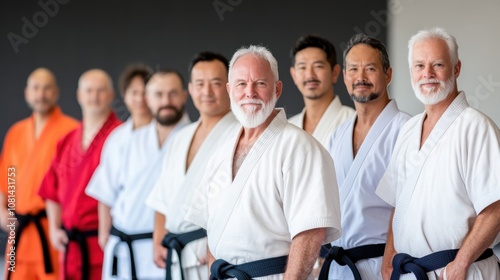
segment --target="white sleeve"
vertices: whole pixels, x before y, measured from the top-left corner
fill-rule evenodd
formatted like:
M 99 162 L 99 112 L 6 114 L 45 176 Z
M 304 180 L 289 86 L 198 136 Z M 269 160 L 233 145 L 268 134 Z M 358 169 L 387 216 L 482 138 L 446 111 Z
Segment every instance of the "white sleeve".
M 145 202 L 146 205 L 158 212 L 166 216 L 167 210 L 165 199 L 164 201 L 166 184 L 168 181 L 167 174 L 166 170 L 168 169 L 168 160 L 171 156 L 170 155 L 172 149 L 168 149 L 167 154 L 164 158 L 161 171 L 156 182 L 150 192 Z
M 117 198 L 121 187 L 119 181 L 122 169 L 121 163 L 124 161 L 123 154 L 121 150 L 122 145 L 117 145 L 117 143 L 123 141 L 121 133 L 112 133 L 106 140 L 102 150 L 100 162 L 86 188 L 85 193 L 90 196 L 110 207 L 113 206 Z
M 318 228 L 326 228 L 328 232 L 323 243 L 329 243 L 339 238 L 341 234 L 341 228 L 339 195 L 336 177 L 332 158 L 325 149 L 318 146 L 312 146 L 312 149 L 303 154 L 295 154 L 288 168 L 283 172 L 284 180 L 284 187 L 282 196 L 284 213 L 289 225 L 289 231 L 291 234 L 291 238 L 303 231 Z

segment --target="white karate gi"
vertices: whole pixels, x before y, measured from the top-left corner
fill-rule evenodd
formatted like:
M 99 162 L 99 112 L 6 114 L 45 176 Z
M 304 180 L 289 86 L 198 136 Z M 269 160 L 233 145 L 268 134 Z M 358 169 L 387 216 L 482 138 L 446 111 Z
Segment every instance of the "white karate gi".
M 393 222 L 394 244 L 397 252 L 410 254 L 415 257 L 422 257 L 434 252 L 451 249 L 459 249 L 473 225 L 478 214 L 485 208 L 500 199 L 500 130 L 487 116 L 468 106 L 465 95 L 462 91 L 455 99 L 441 117 L 420 149 L 421 131 L 425 113 L 417 115 L 405 124 L 396 143 L 390 163 L 385 174 L 381 180 L 376 192 L 380 197 L 396 208 Z M 500 272 L 497 262 L 497 258 L 494 256 L 485 260 L 473 263 L 468 270 L 467 279 L 500 279 Z M 443 269 L 428 273 L 430 279 L 437 279 Z M 407 274 L 400 279 L 416 279 L 412 274 Z M 491 247 L 499 241 L 499 236 Z
M 216 259 L 222 259 L 233 264 L 240 264 L 273 257 L 288 255 L 293 237 L 304 231 L 317 228 L 326 228 L 327 233 L 323 243 L 330 242 L 340 237 L 340 212 L 338 200 L 338 191 L 333 163 L 331 157 L 321 144 L 301 129 L 288 123 L 283 109 L 278 109 L 279 113 L 257 140 L 246 157 L 233 181 L 232 178 L 233 156 L 240 133 L 231 138 L 214 155 L 207 166 L 207 170 L 185 219 L 207 229 L 209 249 Z M 261 278 L 264 279 L 282 279 L 283 275 L 279 274 Z M 313 279 L 311 274 L 308 279 Z
M 351 107 L 342 105 L 339 97 L 335 96 L 334 100 L 330 103 L 320 120 L 312 135 L 315 138 L 322 144 L 325 149 L 328 149 L 331 136 L 335 129 L 341 124 L 345 121 L 350 118 L 355 114 L 355 110 Z M 295 125 L 300 128 L 303 128 L 303 123 L 306 110 L 305 107 L 302 112 L 290 118 L 289 122 Z
M 387 239 L 387 233 L 390 217 L 393 207 L 386 203 L 375 194 L 376 188 L 388 164 L 398 135 L 401 128 L 411 116 L 398 110 L 397 103 L 393 99 L 386 106 L 374 123 L 363 142 L 355 158 L 353 158 L 353 133 L 356 116 L 346 121 L 336 130 L 332 136 L 331 146 L 329 150 L 333 158 L 339 187 L 342 222 L 342 237 L 331 244 L 348 249 L 360 246 L 385 243 Z M 356 265 L 362 279 L 381 279 L 381 269 L 382 257 L 357 261 Z M 334 260 L 330 268 L 329 279 L 354 279 L 351 271 L 348 266 L 340 266 Z
M 165 227 L 170 232 L 178 234 L 196 230 L 200 227 L 184 220 L 187 211 L 197 188 L 200 184 L 208 161 L 218 147 L 226 141 L 230 135 L 238 133 L 239 123 L 230 111 L 216 124 L 204 140 L 186 172 L 186 164 L 188 153 L 194 136 L 200 122 L 196 122 L 185 127 L 175 136 L 165 157 L 162 171 L 154 187 L 146 200 L 146 204 L 167 217 Z M 208 272 L 206 264 L 201 265 L 200 260 L 206 261 L 206 250 L 207 246 L 206 237 L 186 244 L 182 252 L 182 262 L 185 280 L 207 279 Z M 173 279 L 180 279 L 180 273 L 178 263 L 178 256 L 174 253 L 172 265 Z
M 107 154 L 107 149 L 116 149 L 112 142 L 107 142 L 104 147 L 103 154 L 105 158 L 106 165 L 99 165 L 98 170 L 93 176 L 86 189 L 86 194 L 111 207 L 112 224 L 117 229 L 127 234 L 152 233 L 154 226 L 154 212 L 144 204 L 147 196 L 161 171 L 161 162 L 169 146 L 169 139 L 181 128 L 190 122 L 186 113 L 176 126 L 160 149 L 158 139 L 155 120 L 144 127 L 137 129 L 129 139 L 129 143 L 121 145 L 121 153 L 110 159 Z M 164 279 L 165 275 L 164 269 L 160 269 L 153 263 L 152 238 L 133 241 L 132 246 L 134 253 L 136 272 L 139 279 Z M 126 243 L 120 243 L 117 251 L 118 261 L 118 277 L 112 277 L 112 270 L 113 250 L 119 241 L 118 237 L 110 235 L 104 251 L 103 272 L 103 279 L 131 279 L 130 260 L 129 252 Z

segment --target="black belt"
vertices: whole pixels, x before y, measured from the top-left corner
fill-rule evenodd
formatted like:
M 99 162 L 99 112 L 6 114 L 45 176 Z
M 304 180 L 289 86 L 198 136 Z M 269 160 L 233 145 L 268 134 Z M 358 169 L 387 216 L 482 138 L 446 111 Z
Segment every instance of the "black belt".
M 45 210 L 42 210 L 35 215 L 28 214 L 24 215 L 16 213 L 16 217 L 18 222 L 18 225 L 16 229 L 16 235 L 14 240 L 16 245 L 15 250 L 19 247 L 19 243 L 20 237 L 24 229 L 32 222 L 34 223 L 37 229 L 40 239 L 42 247 L 44 260 L 44 265 L 45 273 L 48 274 L 53 273 L 53 268 L 50 254 L 49 245 L 41 223 L 41 219 L 47 217 Z M 8 270 L 7 280 L 9 280 L 12 272 Z
M 400 279 L 401 274 L 413 273 L 417 280 L 428 280 L 427 273 L 446 266 L 446 265 L 454 260 L 459 250 L 457 248 L 452 250 L 445 250 L 429 254 L 421 258 L 416 258 L 404 253 L 397 253 L 393 259 L 393 271 L 391 276 L 391 280 Z M 487 249 L 476 261 L 480 261 L 493 256 L 493 249 Z
M 181 279 L 185 280 L 184 279 L 182 263 L 181 258 L 182 249 L 189 243 L 195 240 L 197 240 L 207 236 L 205 229 L 200 229 L 182 234 L 178 234 L 170 233 L 166 234 L 162 241 L 162 245 L 168 249 L 167 255 L 166 266 L 166 280 L 172 280 L 172 275 L 171 277 L 172 271 L 171 267 L 172 265 L 172 249 L 175 250 L 178 256 L 179 264 L 181 275 Z
M 250 280 L 254 278 L 284 273 L 285 272 L 288 256 L 280 256 L 282 257 L 277 257 L 259 260 L 237 265 L 230 264 L 223 260 L 219 259 L 213 262 L 210 269 L 210 280 L 220 280 L 224 279 L 235 278 L 238 280 Z
M 80 249 L 81 256 L 82 260 L 82 271 L 81 280 L 89 280 L 90 263 L 87 242 L 88 237 L 98 236 L 98 230 L 82 231 L 75 229 L 67 229 L 63 227 L 63 229 L 66 233 L 69 241 L 72 242 L 77 242 Z M 68 252 L 69 242 L 66 246 L 64 262 L 64 268 L 66 271 L 67 265 L 67 256 Z
M 112 273 L 113 276 L 117 276 L 118 266 L 117 251 L 119 243 L 124 242 L 127 244 L 129 251 L 130 256 L 131 274 L 133 280 L 139 279 L 137 277 L 135 262 L 134 253 L 132 245 L 132 242 L 136 240 L 148 239 L 152 239 L 152 233 L 131 234 L 131 235 L 125 233 L 119 230 L 112 226 L 109 234 L 116 236 L 120 238 L 120 242 L 118 242 L 115 246 L 113 250 L 113 254 Z
M 355 280 L 361 280 L 360 274 L 355 264 L 357 262 L 364 259 L 368 259 L 383 256 L 385 248 L 385 244 L 376 244 L 372 245 L 368 245 L 360 246 L 345 250 L 342 247 L 334 246 L 331 247 L 325 257 L 325 261 L 323 265 L 318 280 L 328 280 L 328 276 L 330 267 L 333 260 L 335 260 L 339 265 L 343 266 L 348 265 L 353 274 Z

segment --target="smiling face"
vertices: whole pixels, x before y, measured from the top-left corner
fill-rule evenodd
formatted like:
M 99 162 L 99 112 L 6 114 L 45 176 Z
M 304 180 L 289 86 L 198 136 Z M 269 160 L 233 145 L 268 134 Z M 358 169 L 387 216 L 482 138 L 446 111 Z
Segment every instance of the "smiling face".
M 231 69 L 230 79 L 227 85 L 231 100 L 231 107 L 234 114 L 244 127 L 249 128 L 254 128 L 264 123 L 271 114 L 274 109 L 277 100 L 281 94 L 282 85 L 281 81 L 276 81 L 268 61 L 253 54 L 248 54 L 239 58 L 234 64 Z
M 392 69 L 388 67 L 387 71 L 384 71 L 382 60 L 380 53 L 377 49 L 371 47 L 365 44 L 357 44 L 350 49 L 345 58 L 344 82 L 348 92 L 354 102 L 362 103 L 366 103 L 379 98 L 380 96 L 387 95 L 387 87 L 391 80 L 392 76 Z
M 335 84 L 338 78 L 340 71 L 340 65 L 332 65 L 328 62 L 326 54 L 322 49 L 314 47 L 308 47 L 296 53 L 295 58 L 295 64 L 291 67 L 290 71 L 293 81 L 304 97 L 308 99 L 319 99 L 329 94 L 333 94 L 333 84 Z
M 146 86 L 146 101 L 150 110 L 158 123 L 165 126 L 175 125 L 182 117 L 185 103 L 187 98 L 187 94 L 183 87 L 182 82 L 178 75 L 174 73 L 157 73 L 151 77 Z
M 137 115 L 150 115 L 150 112 L 147 106 L 145 99 L 145 84 L 144 80 L 141 76 L 137 75 L 132 78 L 128 86 L 125 90 L 124 95 L 124 102 L 128 110 L 132 116 Z
M 456 78 L 459 74 L 461 65 L 459 61 L 456 66 L 452 64 L 448 47 L 444 40 L 436 38 L 424 39 L 416 42 L 413 46 L 411 60 L 410 70 L 412 85 L 416 96 L 424 105 L 434 105 L 446 99 L 452 92 L 456 91 Z
M 213 60 L 211 61 L 200 61 L 193 66 L 191 73 L 191 81 L 189 84 L 189 92 L 192 98 L 194 104 L 200 113 L 200 115 L 215 116 L 227 113 L 230 108 L 230 99 L 226 87 L 228 80 L 226 67 L 220 60 Z

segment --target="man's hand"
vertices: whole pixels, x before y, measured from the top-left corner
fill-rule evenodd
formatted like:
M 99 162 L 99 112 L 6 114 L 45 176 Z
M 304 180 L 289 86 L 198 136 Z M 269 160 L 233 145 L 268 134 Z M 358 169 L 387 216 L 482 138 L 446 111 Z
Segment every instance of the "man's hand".
M 66 248 L 66 244 L 67 245 L 69 241 L 68 237 L 66 233 L 63 229 L 58 228 L 54 228 L 50 230 L 50 239 L 53 247 L 57 250 L 61 252 L 65 252 Z
M 153 259 L 155 264 L 160 268 L 166 268 L 166 264 L 167 252 L 168 252 L 167 248 L 164 247 L 160 245 L 156 245 L 156 243 L 153 247 Z
M 467 271 L 467 267 L 466 267 L 459 265 L 454 261 L 452 261 L 441 271 L 440 280 L 446 280 L 444 279 L 451 280 L 466 280 Z

